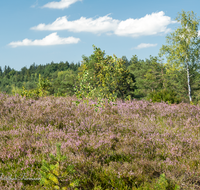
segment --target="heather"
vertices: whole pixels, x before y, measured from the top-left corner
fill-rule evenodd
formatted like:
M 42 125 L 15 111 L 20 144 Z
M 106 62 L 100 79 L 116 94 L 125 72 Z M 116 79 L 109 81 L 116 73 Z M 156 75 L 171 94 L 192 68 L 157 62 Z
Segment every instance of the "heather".
M 199 165 L 200 161 L 199 154 L 200 143 L 199 138 L 199 105 L 190 105 L 185 103 L 181 103 L 177 105 L 169 105 L 163 102 L 159 103 L 155 103 L 142 100 L 131 100 L 123 101 L 119 99 L 115 102 L 106 102 L 104 107 L 100 107 L 98 111 L 92 106 L 95 102 L 91 100 L 85 104 L 81 99 L 79 104 L 76 104 L 77 97 L 52 97 L 54 96 L 41 97 L 36 100 L 18 96 L 12 96 L 5 94 L 0 94 L 0 144 L 1 148 L 0 157 L 0 173 L 6 176 L 16 176 L 19 178 L 24 175 L 28 178 L 41 178 L 41 169 L 44 159 L 48 164 L 53 164 L 50 154 L 56 156 L 56 142 L 61 144 L 60 152 L 67 158 L 62 161 L 60 168 L 62 172 L 67 171 L 68 166 L 74 166 L 73 172 L 68 174 L 65 178 L 65 185 L 72 189 L 178 189 L 178 185 L 182 189 L 200 189 L 199 178 Z M 6 189 L 45 189 L 45 186 L 40 184 L 40 180 L 0 180 L 0 186 Z M 76 187 L 69 187 L 70 181 L 75 181 L 79 181 Z

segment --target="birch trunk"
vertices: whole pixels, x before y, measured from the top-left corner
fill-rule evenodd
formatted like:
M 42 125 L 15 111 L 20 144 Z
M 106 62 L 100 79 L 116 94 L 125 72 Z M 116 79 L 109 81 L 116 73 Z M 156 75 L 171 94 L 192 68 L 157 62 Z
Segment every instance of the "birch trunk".
M 186 58 L 187 69 L 187 73 L 188 87 L 188 93 L 190 102 L 192 102 L 191 92 L 190 79 L 189 68 L 189 64 L 187 59 Z

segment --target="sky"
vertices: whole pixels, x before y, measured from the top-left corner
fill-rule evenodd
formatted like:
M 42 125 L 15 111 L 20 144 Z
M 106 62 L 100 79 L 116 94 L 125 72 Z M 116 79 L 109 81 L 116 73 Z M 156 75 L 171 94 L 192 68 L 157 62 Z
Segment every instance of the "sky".
M 57 63 L 62 62 L 77 63 L 82 61 L 82 55 L 89 56 L 93 53 L 93 44 L 102 50 L 105 50 L 106 55 L 115 55 L 119 58 L 125 55 L 129 61 L 133 55 L 137 55 L 139 59 L 148 59 L 150 55 L 157 56 L 162 45 L 166 44 L 166 36 L 181 25 L 174 20 L 182 10 L 186 11 L 192 11 L 200 16 L 199 8 L 200 4 L 200 0 L 168 0 L 166 1 L 156 0 L 71 0 L 8 0 L 4 1 L 0 1 L 0 20 L 1 24 L 0 31 L 0 65 L 3 69 L 5 65 L 19 71 L 23 66 L 28 68 L 34 63 L 37 65 L 44 65 L 52 62 Z

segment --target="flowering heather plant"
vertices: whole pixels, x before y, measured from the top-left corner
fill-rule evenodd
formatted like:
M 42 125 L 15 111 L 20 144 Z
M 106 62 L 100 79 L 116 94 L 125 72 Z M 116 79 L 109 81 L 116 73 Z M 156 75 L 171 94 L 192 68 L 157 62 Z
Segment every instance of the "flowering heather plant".
M 62 161 L 62 171 L 67 171 L 67 166 L 73 165 L 77 175 L 69 173 L 66 180 L 71 183 L 79 179 L 79 184 L 78 189 L 155 189 L 155 187 L 160 187 L 171 190 L 178 189 L 196 189 L 200 188 L 200 117 L 200 106 L 197 106 L 183 103 L 176 105 L 169 105 L 163 102 L 159 103 L 155 103 L 146 101 L 129 101 L 115 100 L 117 105 L 109 104 L 105 101 L 105 107 L 96 112 L 92 106 L 87 106 L 96 103 L 94 100 L 88 100 L 88 105 L 84 104 L 82 99 L 78 105 L 72 103 L 78 99 L 75 96 L 71 97 L 40 97 L 38 100 L 25 98 L 18 95 L 14 96 L 10 96 L 5 94 L 0 94 L 0 187 L 3 189 L 43 189 L 39 181 L 42 177 L 40 173 L 44 160 L 51 165 L 56 165 L 56 163 L 52 163 L 49 154 L 56 156 L 56 143 L 61 143 L 60 154 L 68 158 Z

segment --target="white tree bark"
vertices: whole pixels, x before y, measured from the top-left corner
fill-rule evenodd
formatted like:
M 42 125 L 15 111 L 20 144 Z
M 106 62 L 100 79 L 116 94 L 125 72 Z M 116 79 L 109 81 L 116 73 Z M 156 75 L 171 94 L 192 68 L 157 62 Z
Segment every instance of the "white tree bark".
M 186 58 L 187 70 L 187 74 L 188 88 L 188 93 L 190 102 L 192 102 L 191 92 L 190 79 L 189 66 L 188 60 Z

